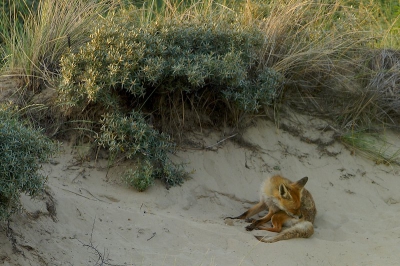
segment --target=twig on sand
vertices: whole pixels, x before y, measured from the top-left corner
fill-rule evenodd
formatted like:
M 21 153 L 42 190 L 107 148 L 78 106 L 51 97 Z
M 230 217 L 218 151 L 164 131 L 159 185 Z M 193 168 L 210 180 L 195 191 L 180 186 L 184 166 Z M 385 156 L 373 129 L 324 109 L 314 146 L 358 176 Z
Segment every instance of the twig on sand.
M 210 149 L 215 146 L 216 146 L 229 139 L 234 137 L 239 133 L 236 133 L 232 135 L 220 140 L 214 144 L 210 145 L 204 148 L 206 149 Z
M 92 194 L 91 192 L 84 188 L 79 188 L 83 190 L 84 190 L 94 198 L 90 198 L 85 196 L 81 194 L 64 188 L 59 188 L 65 191 L 69 192 L 82 197 L 87 199 L 95 201 L 99 201 L 110 204 L 110 203 L 103 200 L 99 199 Z
M 93 195 L 90 191 L 84 188 L 80 188 L 83 190 L 84 190 L 94 198 L 99 201 L 110 204 L 109 202 L 102 200 Z
M 124 264 L 113 264 L 109 263 L 110 259 L 109 258 L 109 254 L 108 254 L 106 249 L 104 249 L 103 253 L 98 250 L 97 247 L 98 246 L 94 246 L 93 241 L 93 234 L 95 223 L 96 217 L 93 222 L 92 229 L 89 242 L 88 244 L 83 243 L 83 242 L 78 239 L 77 240 L 85 247 L 91 250 L 93 254 L 97 256 L 97 260 L 94 265 L 97 266 L 101 266 L 105 265 L 110 266 L 121 266 Z
M 156 232 L 154 232 L 152 236 L 148 239 L 146 240 L 148 241 L 152 239 L 154 236 L 155 238 Z
M 94 199 L 87 197 L 79 193 L 77 193 L 73 191 L 67 189 L 61 188 L 63 190 L 74 194 L 90 200 L 94 200 L 95 201 Z

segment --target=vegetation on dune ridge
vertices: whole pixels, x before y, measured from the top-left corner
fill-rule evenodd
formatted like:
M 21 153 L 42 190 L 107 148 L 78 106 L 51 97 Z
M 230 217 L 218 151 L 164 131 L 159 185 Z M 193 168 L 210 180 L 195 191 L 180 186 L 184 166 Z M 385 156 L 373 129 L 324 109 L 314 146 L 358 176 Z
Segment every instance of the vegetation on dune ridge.
M 273 107 L 276 111 L 282 105 L 330 119 L 342 134 L 342 141 L 363 148 L 369 141 L 359 142 L 365 129 L 398 128 L 400 99 L 399 5 L 397 1 L 286 0 L 212 1 L 142 1 L 90 1 L 26 1 L 28 7 L 35 2 L 34 8 L 19 12 L 14 8 L 21 6 L 22 1 L 12 4 L 8 1 L 0 23 L 2 63 L 2 75 L 18 76 L 24 83 L 18 91 L 22 98 L 17 103 L 29 112 L 31 118 L 44 117 L 60 122 L 51 129 L 66 130 L 73 121 L 89 122 L 78 128 L 88 128 L 95 145 L 109 150 L 111 163 L 121 158 L 135 159 L 139 166 L 124 173 L 124 181 L 142 191 L 152 184 L 155 178 L 163 180 L 167 187 L 181 183 L 186 175 L 182 167 L 171 162 L 167 155 L 175 150 L 175 145 L 168 133 L 174 133 L 173 137 L 180 136 L 182 131 L 201 127 L 229 125 L 240 129 L 245 117 L 263 113 L 265 107 Z M 55 89 L 55 102 L 37 109 L 38 94 L 48 87 Z M 32 96 L 37 94 L 35 105 L 31 105 Z
M 187 106 L 201 113 L 208 112 L 208 117 L 216 117 L 213 122 L 217 125 L 224 116 L 230 117 L 232 113 L 242 113 L 255 112 L 261 107 L 272 103 L 279 93 L 282 86 L 282 77 L 272 69 L 259 64 L 257 51 L 264 45 L 265 39 L 260 30 L 242 27 L 235 16 L 230 15 L 229 21 L 199 17 L 181 20 L 179 18 L 157 19 L 144 24 L 138 19 L 140 10 L 133 8 L 118 13 L 103 21 L 91 35 L 91 40 L 77 52 L 67 53 L 61 60 L 61 83 L 58 89 L 59 103 L 70 117 L 74 117 L 94 106 L 107 118 L 99 121 L 101 128 L 107 130 L 108 144 L 112 139 L 113 145 L 108 145 L 109 150 L 123 150 L 127 158 L 132 155 L 123 142 L 131 147 L 142 146 L 145 150 L 142 154 L 151 160 L 156 173 L 161 173 L 161 180 L 169 180 L 168 185 L 181 183 L 173 181 L 181 179 L 180 175 L 172 178 L 165 175 L 170 173 L 175 175 L 181 173 L 174 164 L 167 164 L 167 160 L 153 160 L 158 149 L 153 149 L 149 146 L 153 141 L 146 139 L 150 143 L 145 148 L 137 137 L 128 137 L 134 135 L 129 126 L 123 125 L 127 120 L 130 126 L 140 120 L 139 116 L 114 119 L 115 112 L 125 112 L 133 110 L 150 112 L 155 121 L 180 119 L 176 106 Z M 146 131 L 146 123 L 137 123 L 141 131 Z M 207 108 L 199 110 L 200 103 Z M 162 133 L 156 139 L 162 139 Z

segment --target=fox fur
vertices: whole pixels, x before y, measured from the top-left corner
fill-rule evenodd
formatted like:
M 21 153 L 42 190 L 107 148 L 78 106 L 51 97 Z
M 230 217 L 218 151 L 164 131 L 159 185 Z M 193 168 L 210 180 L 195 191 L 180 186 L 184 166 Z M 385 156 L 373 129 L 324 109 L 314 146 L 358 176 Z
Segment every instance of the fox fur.
M 317 212 L 314 200 L 310 192 L 304 188 L 308 180 L 307 176 L 295 182 L 293 182 L 283 176 L 277 175 L 268 178 L 262 183 L 260 191 L 260 201 L 255 205 L 237 217 L 226 217 L 232 219 L 244 219 L 252 224 L 246 226 L 246 230 L 251 231 L 255 229 L 260 230 L 265 230 L 278 233 L 277 235 L 270 237 L 255 236 L 257 239 L 263 242 L 270 243 L 293 238 L 309 238 L 314 232 L 313 224 Z M 268 208 L 268 213 L 260 219 L 250 219 L 250 217 Z M 271 220 L 272 227 L 262 226 Z M 283 226 L 288 227 L 282 230 Z

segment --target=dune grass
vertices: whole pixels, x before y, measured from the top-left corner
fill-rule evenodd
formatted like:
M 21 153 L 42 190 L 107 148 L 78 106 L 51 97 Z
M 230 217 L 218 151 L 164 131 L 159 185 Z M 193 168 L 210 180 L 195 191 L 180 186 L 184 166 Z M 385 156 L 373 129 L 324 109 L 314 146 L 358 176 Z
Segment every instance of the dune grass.
M 16 6 L 11 6 L 21 2 L 26 3 L 21 1 L 11 4 L 10 14 L 3 14 L 1 21 L 3 47 L 3 53 L 7 59 L 3 67 L 3 74 L 8 74 L 17 75 L 27 84 L 30 89 L 38 89 L 41 83 L 52 83 L 54 75 L 58 73 L 59 69 L 59 61 L 62 54 L 69 50 L 76 50 L 83 44 L 87 42 L 95 21 L 100 19 L 111 6 L 109 1 L 88 1 L 70 0 L 50 1 L 39 1 L 36 10 L 29 10 L 28 12 L 20 13 Z
M 351 131 L 344 134 L 340 137 L 342 141 L 353 153 L 361 155 L 373 161 L 377 164 L 382 164 L 394 166 L 400 166 L 400 147 L 395 143 L 390 142 L 384 133 L 378 133 L 368 132 L 368 130 L 360 130 L 358 131 Z

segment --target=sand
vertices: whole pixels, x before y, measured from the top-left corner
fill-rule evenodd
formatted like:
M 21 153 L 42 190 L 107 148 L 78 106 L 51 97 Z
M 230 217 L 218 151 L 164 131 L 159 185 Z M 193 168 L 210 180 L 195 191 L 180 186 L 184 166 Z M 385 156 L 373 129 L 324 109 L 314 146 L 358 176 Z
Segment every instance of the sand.
M 12 242 L 6 235 L 6 226 L 0 226 L 0 264 L 7 265 L 399 265 L 400 255 L 400 185 L 399 168 L 392 165 L 377 164 L 352 152 L 333 139 L 334 131 L 321 131 L 328 124 L 321 120 L 305 116 L 295 116 L 281 124 L 281 130 L 272 122 L 260 119 L 244 131 L 242 145 L 228 138 L 215 146 L 218 141 L 230 137 L 220 132 L 205 131 L 193 135 L 193 139 L 201 142 L 206 146 L 214 145 L 211 150 L 183 149 L 170 157 L 176 162 L 184 162 L 192 177 L 182 185 L 168 190 L 159 182 L 145 192 L 138 192 L 124 185 L 119 178 L 131 162 L 123 162 L 107 171 L 107 161 L 101 160 L 81 163 L 85 158 L 85 151 L 64 143 L 62 150 L 50 163 L 43 165 L 43 171 L 48 177 L 49 196 L 33 201 L 23 196 L 25 211 L 21 214 L 14 215 L 10 224 L 14 241 L 14 251 Z M 315 223 L 315 233 L 310 239 L 293 239 L 270 244 L 259 242 L 253 235 L 274 235 L 272 232 L 258 231 L 246 232 L 244 221 L 222 219 L 227 216 L 239 215 L 258 200 L 258 192 L 261 182 L 271 174 L 280 174 L 294 180 L 308 175 L 309 179 L 306 187 L 313 195 L 318 211 Z M 50 216 L 45 202 L 56 207 L 56 216 Z M 390 133 L 392 143 L 400 143 L 398 134 Z

